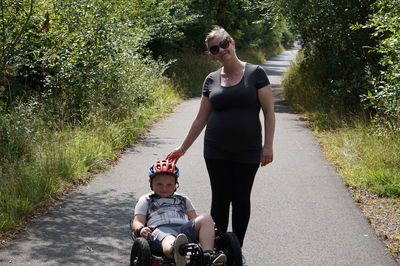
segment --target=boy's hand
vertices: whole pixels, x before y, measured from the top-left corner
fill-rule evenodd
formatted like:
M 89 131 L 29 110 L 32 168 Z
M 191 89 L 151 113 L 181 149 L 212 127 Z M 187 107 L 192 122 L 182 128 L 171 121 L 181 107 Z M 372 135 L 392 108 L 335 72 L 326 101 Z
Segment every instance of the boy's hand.
M 152 230 L 148 227 L 143 227 L 140 232 L 140 237 L 144 237 L 142 238 L 148 239 L 150 236 L 152 232 Z

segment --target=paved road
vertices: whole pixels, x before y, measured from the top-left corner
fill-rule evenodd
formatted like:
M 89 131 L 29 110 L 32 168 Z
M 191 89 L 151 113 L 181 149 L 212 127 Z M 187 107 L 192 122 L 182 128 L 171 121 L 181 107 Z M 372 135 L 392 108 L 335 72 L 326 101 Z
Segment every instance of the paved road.
M 285 52 L 269 61 L 266 66 L 276 96 L 276 113 L 277 123 L 275 143 L 275 160 L 273 164 L 263 168 L 258 172 L 252 196 L 253 211 L 243 250 L 251 266 L 285 265 L 398 265 L 375 235 L 366 220 L 353 202 L 341 180 L 335 171 L 326 161 L 321 153 L 318 143 L 304 123 L 278 97 L 281 77 L 296 54 L 295 50 Z M 156 125 L 141 143 L 126 152 L 117 165 L 105 173 L 99 175 L 88 185 L 82 187 L 42 217 L 31 223 L 29 232 L 0 250 L 0 265 L 128 265 L 131 244 L 129 222 L 133 208 L 139 196 L 148 191 L 147 168 L 152 162 L 163 157 L 182 140 L 198 108 L 199 99 L 192 99 L 178 106 L 174 113 Z M 200 137 L 184 157 L 180 160 L 181 176 L 180 180 L 181 186 L 180 191 L 189 195 L 195 204 L 199 213 L 208 212 L 210 204 L 210 192 L 207 174 L 202 157 L 202 137 Z

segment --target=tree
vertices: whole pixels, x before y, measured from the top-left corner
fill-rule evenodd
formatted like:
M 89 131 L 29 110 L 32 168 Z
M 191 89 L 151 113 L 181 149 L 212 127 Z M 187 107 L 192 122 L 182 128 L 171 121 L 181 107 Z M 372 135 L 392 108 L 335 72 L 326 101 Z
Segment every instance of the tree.
M 371 38 L 378 39 L 378 44 L 370 49 L 371 53 L 376 53 L 380 56 L 379 65 L 374 65 L 369 67 L 369 71 L 370 77 L 374 86 L 365 96 L 366 103 L 370 107 L 377 113 L 376 120 L 379 124 L 383 125 L 393 131 L 400 131 L 400 40 L 400 0 L 380 0 L 374 6 L 375 13 L 371 15 L 366 27 L 374 30 Z
M 305 1 L 297 0 L 291 1 L 275 0 L 281 12 L 287 18 L 293 31 L 301 36 L 303 44 L 304 57 L 299 70 L 311 77 L 311 86 L 318 87 L 321 108 L 343 111 L 357 111 L 361 106 L 360 96 L 367 92 L 370 87 L 365 70 L 366 65 L 375 63 L 377 58 L 366 51 L 365 46 L 373 46 L 375 41 L 370 38 L 371 30 L 366 28 L 353 29 L 352 26 L 356 24 L 362 24 L 366 22 L 371 11 L 371 6 L 376 0 L 356 0 L 346 1 L 318 0 Z

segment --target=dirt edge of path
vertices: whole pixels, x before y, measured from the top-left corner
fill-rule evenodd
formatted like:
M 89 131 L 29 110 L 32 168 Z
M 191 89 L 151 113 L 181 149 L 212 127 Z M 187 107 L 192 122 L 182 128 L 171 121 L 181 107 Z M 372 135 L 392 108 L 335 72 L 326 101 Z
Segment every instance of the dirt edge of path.
M 377 235 L 383 242 L 400 266 L 400 199 L 380 197 L 364 189 L 358 189 L 350 187 L 348 188 L 354 200 L 357 204 L 363 214 L 369 222 Z

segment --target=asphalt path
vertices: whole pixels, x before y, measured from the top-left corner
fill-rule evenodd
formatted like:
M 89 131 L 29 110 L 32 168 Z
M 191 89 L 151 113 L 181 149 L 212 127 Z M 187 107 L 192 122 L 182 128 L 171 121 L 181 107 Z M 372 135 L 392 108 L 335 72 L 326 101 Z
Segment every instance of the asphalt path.
M 274 146 L 274 163 L 260 169 L 257 175 L 252 195 L 252 214 L 243 250 L 250 266 L 284 265 L 398 265 L 377 237 L 351 198 L 340 177 L 324 158 L 317 141 L 305 124 L 279 97 L 281 78 L 296 55 L 296 50 L 288 50 L 264 64 L 274 89 L 276 117 L 277 122 Z M 37 219 L 29 224 L 29 231 L 0 249 L 0 265 L 128 265 L 131 245 L 129 222 L 137 199 L 149 190 L 147 170 L 151 163 L 162 158 L 172 149 L 179 145 L 186 133 L 198 109 L 200 99 L 196 98 L 184 102 L 178 106 L 172 114 L 156 124 L 140 143 L 126 152 L 117 164 L 104 173 L 97 175 L 93 181 L 70 194 L 67 199 L 60 202 L 45 215 Z M 209 182 L 202 154 L 202 135 L 185 155 L 179 160 L 181 172 L 179 191 L 188 195 L 192 200 L 199 213 L 209 212 L 210 202 L 210 194 Z

